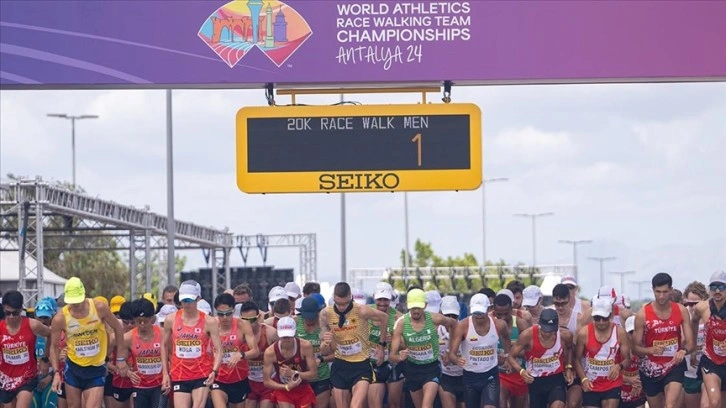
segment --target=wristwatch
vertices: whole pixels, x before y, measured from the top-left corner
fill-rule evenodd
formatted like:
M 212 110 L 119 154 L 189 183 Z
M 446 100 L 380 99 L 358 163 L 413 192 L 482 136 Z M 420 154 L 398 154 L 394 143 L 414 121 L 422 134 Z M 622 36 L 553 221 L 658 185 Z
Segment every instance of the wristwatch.
M 388 344 L 388 343 L 384 341 L 380 341 L 378 344 L 385 348 Z

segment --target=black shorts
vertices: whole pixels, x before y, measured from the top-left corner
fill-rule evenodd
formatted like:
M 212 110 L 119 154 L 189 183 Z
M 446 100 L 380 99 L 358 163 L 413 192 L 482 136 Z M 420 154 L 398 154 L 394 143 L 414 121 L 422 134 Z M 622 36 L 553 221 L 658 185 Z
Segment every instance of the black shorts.
M 331 386 L 330 379 L 328 378 L 326 379 L 325 379 L 309 383 L 313 391 L 316 396 L 320 394 L 329 390 L 330 390 Z
M 411 393 L 422 389 L 425 384 L 429 382 L 433 382 L 439 384 L 441 379 L 441 368 L 440 363 L 438 360 L 428 364 L 415 364 L 408 361 L 406 363 L 406 382 L 407 388 Z
M 244 379 L 244 380 L 234 383 L 229 384 L 217 382 L 212 383 L 212 391 L 218 390 L 223 392 L 227 394 L 228 399 L 228 403 L 235 404 L 240 403 L 246 400 L 248 395 L 250 391 L 250 387 L 248 379 Z
M 65 382 L 62 382 L 60 385 L 60 391 L 56 394 L 59 396 L 57 397 L 65 400 L 66 398 Z
M 121 388 L 113 386 L 112 389 L 112 396 L 115 400 L 119 402 L 123 402 L 128 401 L 131 396 L 133 392 L 133 388 Z
M 715 374 L 721 378 L 721 392 L 726 392 L 726 365 L 718 365 L 704 355 L 701 358 L 697 372 L 698 379 L 702 380 L 703 374 Z
M 684 380 L 687 367 L 685 360 L 673 367 L 670 372 L 663 376 L 655 379 L 644 375 L 640 372 L 640 377 L 643 389 L 647 397 L 654 397 L 664 392 L 666 385 L 672 382 L 676 382 L 682 384 Z
M 2 390 L 0 388 L 0 403 L 4 404 L 8 404 L 12 402 L 16 398 L 19 393 L 24 391 L 28 392 L 32 395 L 34 391 L 38 384 L 38 380 L 36 376 L 19 387 L 15 389 L 10 391 Z
M 556 401 L 560 401 L 566 404 L 567 394 L 567 386 L 563 373 L 540 377 L 535 377 L 533 383 L 528 385 L 528 391 L 531 408 L 546 408 Z
M 181 381 L 172 381 L 172 391 L 179 393 L 191 393 L 195 389 L 199 388 L 206 387 L 205 381 L 206 383 L 207 377 L 203 378 L 191 380 Z
M 113 375 L 110 373 L 108 373 L 105 378 L 104 383 L 104 397 L 112 397 L 113 395 L 113 384 L 112 386 Z
M 330 380 L 332 387 L 338 389 L 351 390 L 354 385 L 360 381 L 364 381 L 371 383 L 375 381 L 375 376 L 372 365 L 369 360 L 358 362 L 350 362 L 336 358 L 331 365 Z
M 464 401 L 464 393 L 463 376 L 450 376 L 442 373 L 441 378 L 440 386 L 444 391 L 455 395 L 457 403 L 460 403 Z
M 582 407 L 601 407 L 602 401 L 607 400 L 614 399 L 619 401 L 621 393 L 621 387 L 618 387 L 602 392 L 583 392 L 582 403 Z
M 147 388 L 134 388 L 132 396 L 134 397 L 133 404 L 134 408 L 158 408 L 160 404 L 161 398 L 161 387 Z
M 639 408 L 645 405 L 646 401 L 646 397 L 644 397 L 640 400 L 629 402 L 625 402 L 621 401 L 619 407 L 620 408 Z

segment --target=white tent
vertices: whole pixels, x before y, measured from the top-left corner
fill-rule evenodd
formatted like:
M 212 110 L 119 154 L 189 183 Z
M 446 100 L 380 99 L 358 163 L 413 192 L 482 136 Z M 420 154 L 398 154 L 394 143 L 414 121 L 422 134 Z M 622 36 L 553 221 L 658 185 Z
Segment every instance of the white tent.
M 12 289 L 17 289 L 20 275 L 19 268 L 19 251 L 4 251 L 0 253 L 0 294 Z M 64 290 L 65 283 L 67 279 L 63 278 L 46 268 L 45 267 L 43 272 L 44 286 L 44 296 L 58 297 Z M 25 261 L 26 267 L 33 268 L 37 267 L 36 260 L 32 257 L 26 255 Z M 29 277 L 31 287 L 36 287 L 36 277 L 34 273 Z

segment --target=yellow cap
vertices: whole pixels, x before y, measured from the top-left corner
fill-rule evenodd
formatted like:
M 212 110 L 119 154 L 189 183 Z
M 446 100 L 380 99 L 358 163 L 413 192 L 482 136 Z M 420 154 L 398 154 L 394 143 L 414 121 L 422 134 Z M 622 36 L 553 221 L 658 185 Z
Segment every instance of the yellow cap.
M 156 297 L 154 294 L 147 292 L 142 295 L 141 298 L 149 300 L 154 306 L 155 311 L 157 307 L 157 302 Z
M 112 298 L 110 302 L 110 311 L 113 313 L 118 313 L 120 310 L 122 304 L 126 302 L 126 300 L 123 296 L 117 295 Z
M 77 277 L 72 277 L 65 283 L 64 296 L 64 302 L 67 304 L 77 304 L 82 303 L 85 299 L 85 288 L 81 280 Z
M 424 291 L 420 289 L 413 289 L 407 293 L 407 309 L 418 308 L 425 308 L 426 304 L 426 295 Z
M 95 299 L 93 300 L 102 302 L 107 306 L 109 306 L 109 302 L 108 299 L 103 296 L 97 296 L 93 298 Z

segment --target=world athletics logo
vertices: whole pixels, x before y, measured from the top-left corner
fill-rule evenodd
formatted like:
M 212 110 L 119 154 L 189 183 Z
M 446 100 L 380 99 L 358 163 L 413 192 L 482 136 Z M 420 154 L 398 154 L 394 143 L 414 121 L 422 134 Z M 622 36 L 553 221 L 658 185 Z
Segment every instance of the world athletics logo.
M 280 1 L 246 0 L 239 0 L 230 2 L 219 8 L 207 18 L 197 34 L 231 69 L 255 47 L 262 51 L 269 59 L 279 67 L 283 65 L 302 45 L 312 34 L 312 30 L 306 20 L 295 9 Z

